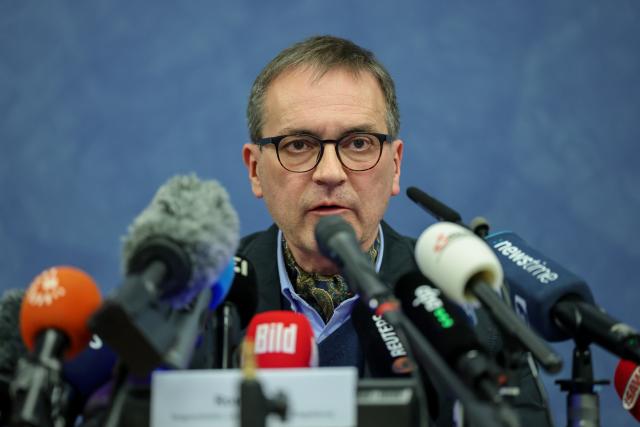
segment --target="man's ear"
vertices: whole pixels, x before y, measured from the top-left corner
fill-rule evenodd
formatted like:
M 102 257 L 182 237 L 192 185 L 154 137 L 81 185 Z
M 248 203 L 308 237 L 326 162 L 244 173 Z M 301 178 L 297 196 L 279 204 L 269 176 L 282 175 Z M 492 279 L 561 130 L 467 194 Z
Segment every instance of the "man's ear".
M 400 179 L 401 167 L 403 152 L 403 141 L 397 138 L 391 145 L 393 157 L 394 167 L 394 173 L 393 177 L 392 190 L 391 194 L 394 196 L 400 193 Z
M 259 145 L 248 143 L 243 145 L 242 152 L 243 161 L 248 170 L 248 174 L 252 189 L 253 194 L 258 198 L 263 198 L 263 193 L 258 170 L 258 160 L 261 154 Z

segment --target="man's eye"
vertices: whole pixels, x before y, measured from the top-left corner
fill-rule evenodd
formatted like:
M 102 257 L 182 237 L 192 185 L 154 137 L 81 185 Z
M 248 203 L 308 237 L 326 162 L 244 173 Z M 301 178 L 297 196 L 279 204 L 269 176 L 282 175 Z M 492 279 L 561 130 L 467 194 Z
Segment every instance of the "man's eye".
M 365 136 L 355 136 L 345 142 L 344 147 L 349 150 L 358 151 L 363 151 L 369 149 L 372 145 L 371 139 Z
M 316 144 L 311 140 L 303 138 L 294 139 L 283 141 L 281 148 L 291 153 L 302 152 L 313 150 Z

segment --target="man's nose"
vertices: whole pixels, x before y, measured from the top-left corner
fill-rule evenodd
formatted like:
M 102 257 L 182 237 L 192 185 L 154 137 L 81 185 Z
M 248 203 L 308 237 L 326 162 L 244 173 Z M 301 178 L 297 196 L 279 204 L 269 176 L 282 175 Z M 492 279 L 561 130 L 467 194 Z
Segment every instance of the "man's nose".
M 324 151 L 321 160 L 314 170 L 312 177 L 315 182 L 322 183 L 326 185 L 336 185 L 345 181 L 347 176 L 344 168 L 337 155 L 335 144 L 326 144 L 324 147 Z

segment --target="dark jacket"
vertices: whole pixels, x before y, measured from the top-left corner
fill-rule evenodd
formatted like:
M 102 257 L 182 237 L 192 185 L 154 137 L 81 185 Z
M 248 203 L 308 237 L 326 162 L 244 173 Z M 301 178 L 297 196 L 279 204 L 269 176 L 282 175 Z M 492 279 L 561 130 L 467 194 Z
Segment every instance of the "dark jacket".
M 252 234 L 245 237 L 241 240 L 238 255 L 247 258 L 255 268 L 257 280 L 258 300 L 257 313 L 269 310 L 285 310 L 290 309 L 287 302 L 282 295 L 279 280 L 276 251 L 277 247 L 277 227 L 273 225 L 265 231 Z M 383 221 L 382 225 L 385 245 L 380 275 L 382 281 L 389 284 L 394 283 L 404 274 L 417 268 L 413 255 L 413 246 L 415 242 L 408 238 L 400 236 Z
M 279 280 L 277 261 L 277 227 L 273 224 L 269 229 L 246 236 L 241 240 L 238 255 L 248 259 L 255 269 L 256 275 L 258 299 L 257 312 L 272 310 L 291 310 L 288 301 L 282 296 Z M 511 402 L 513 407 L 517 410 L 523 425 L 548 426 L 552 425 L 542 386 L 539 380 L 534 377 L 529 364 L 523 363 L 513 375 L 515 383 L 520 387 L 520 395 Z M 385 223 L 381 223 L 384 236 L 384 249 L 382 263 L 379 274 L 381 281 L 391 286 L 407 273 L 418 269 L 415 261 L 414 252 L 415 239 L 402 236 Z M 493 356 L 502 352 L 502 337 L 495 325 L 483 309 L 476 310 L 477 318 L 476 331 L 481 342 Z M 440 415 L 436 423 L 442 426 L 451 425 L 451 402 L 441 398 Z

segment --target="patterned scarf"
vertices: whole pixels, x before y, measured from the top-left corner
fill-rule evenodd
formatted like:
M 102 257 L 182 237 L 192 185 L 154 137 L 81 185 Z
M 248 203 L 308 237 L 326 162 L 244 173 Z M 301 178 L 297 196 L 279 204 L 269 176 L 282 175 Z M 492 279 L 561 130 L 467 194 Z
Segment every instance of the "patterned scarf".
M 336 275 L 328 276 L 315 273 L 309 273 L 303 270 L 297 263 L 288 247 L 284 234 L 282 239 L 283 251 L 288 274 L 291 281 L 297 294 L 313 307 L 323 319 L 326 324 L 332 316 L 335 308 L 344 301 L 350 298 L 354 295 L 349 288 L 344 279 L 341 275 Z M 380 238 L 378 234 L 374 243 L 367 253 L 374 264 L 380 248 Z

